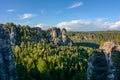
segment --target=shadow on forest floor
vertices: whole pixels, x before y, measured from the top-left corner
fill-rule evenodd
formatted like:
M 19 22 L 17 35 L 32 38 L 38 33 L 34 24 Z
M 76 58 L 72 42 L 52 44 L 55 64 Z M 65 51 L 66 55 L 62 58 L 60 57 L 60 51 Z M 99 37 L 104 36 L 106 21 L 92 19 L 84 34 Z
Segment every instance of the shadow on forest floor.
M 99 48 L 99 44 L 86 42 L 78 42 L 80 43 L 75 43 L 75 46 L 83 46 L 92 48 L 96 49 Z

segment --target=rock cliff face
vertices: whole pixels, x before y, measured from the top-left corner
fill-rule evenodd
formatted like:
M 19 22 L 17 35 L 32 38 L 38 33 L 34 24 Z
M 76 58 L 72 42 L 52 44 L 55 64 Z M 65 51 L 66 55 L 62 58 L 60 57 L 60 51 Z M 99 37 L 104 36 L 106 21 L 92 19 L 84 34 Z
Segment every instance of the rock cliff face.
M 11 45 L 15 46 L 16 44 L 16 39 L 17 33 L 16 35 L 17 31 L 16 33 L 16 27 L 14 26 L 12 27 L 11 27 L 10 31 L 10 35 Z
M 11 44 L 12 46 L 19 45 L 20 45 L 21 42 L 27 43 L 30 42 L 43 42 L 43 41 L 48 43 L 51 42 L 55 45 L 72 45 L 73 43 L 73 42 L 67 35 L 67 30 L 65 29 L 60 30 L 60 28 L 55 28 L 57 27 L 52 28 L 47 31 L 41 30 L 41 28 L 39 27 L 35 27 L 31 28 L 30 26 L 26 25 L 20 26 L 22 25 L 16 25 L 12 23 L 9 23 L 1 25 L 2 27 L 8 29 L 9 31 L 10 38 Z
M 0 27 L 0 80 L 12 80 L 16 79 L 15 67 L 13 58 L 11 46 L 10 41 L 9 32 L 6 30 Z
M 73 43 L 73 42 L 67 35 L 67 30 L 66 29 L 62 29 L 62 30 L 61 32 L 60 28 L 52 28 L 48 30 L 48 33 L 50 41 L 53 41 L 51 42 L 55 45 L 72 45 Z
M 61 36 L 60 40 L 61 38 L 61 43 L 64 45 L 72 45 L 73 43 L 73 42 L 67 35 L 67 31 L 64 27 L 62 30 Z
M 92 56 L 89 57 L 88 62 L 88 67 L 87 71 L 88 77 L 87 75 L 87 80 L 120 80 L 120 69 L 119 71 L 120 64 L 119 66 L 120 58 L 120 45 L 110 41 L 106 42 L 105 42 L 103 46 L 99 49 L 94 52 L 93 52 Z
M 112 55 L 111 54 L 112 49 L 115 45 L 115 43 L 111 41 L 108 41 L 104 43 L 102 47 L 99 48 L 102 49 L 106 52 L 105 53 Z
M 61 44 L 59 43 L 60 39 L 59 40 L 60 33 L 60 29 L 55 27 L 48 30 L 48 37 L 51 42 L 52 40 L 52 43 L 56 45 Z
M 87 76 L 88 74 L 87 79 L 88 80 L 114 80 L 115 76 L 114 75 L 114 67 L 112 63 L 111 65 L 111 59 L 107 56 L 109 55 L 105 54 L 103 50 L 99 49 L 94 52 L 93 53 L 91 57 L 89 57 L 88 62 Z
M 112 49 L 112 53 L 114 54 L 118 54 L 120 51 L 120 45 L 115 45 Z
M 114 64 L 116 71 L 115 69 L 114 75 L 115 73 L 115 80 L 120 80 L 120 66 L 119 61 L 120 63 L 120 45 L 115 45 L 112 49 L 112 54 L 113 66 Z
M 42 32 L 41 28 L 37 27 L 34 28 L 32 28 L 36 33 L 37 36 L 36 37 L 34 41 L 35 42 L 39 42 L 41 39 L 42 37 L 43 39 Z

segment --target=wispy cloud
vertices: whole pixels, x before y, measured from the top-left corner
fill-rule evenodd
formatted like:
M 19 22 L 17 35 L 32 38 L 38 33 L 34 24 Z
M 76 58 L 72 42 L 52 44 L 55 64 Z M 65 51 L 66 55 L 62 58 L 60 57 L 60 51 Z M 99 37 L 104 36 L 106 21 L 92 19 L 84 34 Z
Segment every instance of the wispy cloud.
M 79 2 L 75 3 L 72 5 L 67 8 L 69 9 L 76 8 L 83 5 L 83 2 Z
M 31 18 L 37 16 L 37 15 L 29 13 L 25 13 L 22 15 L 18 17 L 21 19 L 26 19 Z
M 13 9 L 8 9 L 7 12 L 13 12 L 15 10 Z

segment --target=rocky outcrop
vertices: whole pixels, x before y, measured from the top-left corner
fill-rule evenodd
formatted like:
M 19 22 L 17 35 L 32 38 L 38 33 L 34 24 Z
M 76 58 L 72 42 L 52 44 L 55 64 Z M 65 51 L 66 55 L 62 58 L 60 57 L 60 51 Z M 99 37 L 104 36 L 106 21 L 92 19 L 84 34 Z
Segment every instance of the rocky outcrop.
M 120 63 L 119 65 L 120 59 L 120 45 L 115 45 L 112 49 L 112 57 L 113 63 L 115 67 L 115 69 L 116 69 L 114 73 L 115 75 L 115 80 L 120 80 Z
M 17 29 L 15 24 L 13 23 L 7 23 L 1 26 L 2 27 L 7 30 L 9 31 L 10 38 L 10 42 L 12 46 L 14 46 L 18 43 L 16 41 L 17 33 Z
M 120 45 L 115 43 L 116 42 L 110 41 L 106 42 L 102 45 L 104 46 L 101 46 L 99 50 L 97 50 L 94 52 L 93 52 L 92 56 L 89 57 L 88 62 L 88 68 L 87 72 L 88 76 L 87 75 L 87 80 L 120 80 L 120 68 L 119 70 L 120 66 L 119 64 L 120 60 Z M 103 53 L 103 57 L 102 55 Z M 103 65 L 104 64 L 106 65 Z
M 112 49 L 112 54 L 119 54 L 120 50 L 120 45 L 115 45 Z
M 62 30 L 60 41 L 61 40 L 62 45 L 72 45 L 73 43 L 73 42 L 67 35 L 67 31 L 64 27 Z
M 16 79 L 16 75 L 14 62 L 12 52 L 10 41 L 10 39 L 9 32 L 1 27 L 0 28 L 0 80 L 12 80 Z
M 56 45 L 60 44 L 59 41 L 61 40 L 59 39 L 60 33 L 60 29 L 55 27 L 48 30 L 48 37 L 51 42 Z
M 20 26 L 22 25 L 16 25 L 12 23 L 6 23 L 8 24 L 3 24 L 2 27 L 8 29 L 9 31 L 10 38 L 11 44 L 12 46 L 19 45 L 20 45 L 21 42 L 26 42 L 24 43 L 33 42 L 44 42 L 49 43 L 49 42 L 55 45 L 72 45 L 73 43 L 73 42 L 67 35 L 67 31 L 66 29 L 62 29 L 62 30 L 61 32 L 60 28 L 55 28 L 57 27 L 52 28 L 47 31 L 41 30 L 41 28 L 39 27 L 35 27 L 31 28 L 30 26 L 26 25 Z
M 48 34 L 50 34 L 50 37 L 54 39 L 55 38 L 57 38 L 60 34 L 60 29 L 55 27 L 53 28 L 52 28 L 48 30 Z
M 106 53 L 110 55 L 111 55 L 112 48 L 116 45 L 115 44 L 113 41 L 108 41 L 104 43 L 103 46 L 100 47 L 101 50 L 102 48 L 105 52 Z
M 36 28 L 31 28 L 35 31 L 36 35 L 34 42 L 38 42 L 42 39 L 40 38 L 43 38 L 42 33 L 42 31 L 40 27 L 34 27 Z
M 94 51 L 92 55 L 92 56 L 89 57 L 88 62 L 87 76 L 87 80 L 114 80 L 115 78 L 114 73 L 114 69 L 115 71 L 113 64 L 111 64 L 111 58 L 109 58 L 109 56 L 101 49 L 97 49 L 99 50 Z
M 72 45 L 73 43 L 73 42 L 67 35 L 67 30 L 66 29 L 62 29 L 62 30 L 61 32 L 60 28 L 57 28 L 55 27 L 48 30 L 48 32 L 49 40 L 52 41 L 53 44 L 56 45 Z
M 17 31 L 16 33 L 16 27 L 14 26 L 12 26 L 10 30 L 10 35 L 11 45 L 15 46 L 16 44 L 16 39 L 17 33 L 16 35 Z

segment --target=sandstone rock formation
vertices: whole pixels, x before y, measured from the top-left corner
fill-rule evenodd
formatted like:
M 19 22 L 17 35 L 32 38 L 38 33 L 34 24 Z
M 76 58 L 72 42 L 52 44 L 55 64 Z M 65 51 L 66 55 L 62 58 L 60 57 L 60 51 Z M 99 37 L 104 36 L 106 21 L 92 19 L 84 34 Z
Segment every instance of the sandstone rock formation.
M 40 27 L 34 27 L 36 28 L 32 28 L 36 33 L 37 36 L 36 37 L 34 41 L 35 42 L 39 42 L 43 36 L 42 35 L 42 31 Z
M 60 28 L 57 28 L 55 27 L 50 29 L 49 28 L 48 33 L 50 41 L 52 41 L 53 44 L 58 45 L 72 45 L 73 43 L 73 42 L 67 35 L 67 30 L 66 29 L 62 29 L 62 30 L 61 32 Z
M 115 45 L 112 49 L 112 57 L 113 63 L 115 67 L 115 69 L 116 69 L 114 73 L 115 75 L 115 80 L 120 80 L 120 63 L 119 65 L 120 59 L 120 45 Z
M 92 54 L 93 55 L 89 57 L 88 62 L 88 68 L 87 72 L 88 76 L 87 75 L 87 80 L 94 80 L 91 78 L 94 78 L 96 80 L 120 80 L 120 68 L 119 70 L 120 66 L 119 64 L 120 60 L 120 45 L 115 43 L 116 42 L 110 41 L 106 42 L 102 45 L 104 46 L 101 46 L 99 50 L 96 51 Z M 107 64 L 105 65 L 103 67 L 103 64 Z M 105 55 L 102 56 L 102 54 L 103 54 Z M 97 56 L 98 54 L 100 55 L 98 56 Z M 100 56 L 101 54 L 101 57 L 98 57 Z M 103 78 L 105 79 L 102 79 Z
M 10 41 L 11 45 L 15 46 L 16 44 L 16 40 L 17 32 L 16 28 L 17 29 L 15 24 L 13 23 L 7 23 L 1 26 L 2 27 L 7 30 L 9 31 L 10 39 Z
M 107 54 L 105 54 L 103 50 L 99 49 L 95 51 L 94 51 L 91 57 L 89 57 L 88 62 L 87 76 L 87 80 L 114 80 L 115 76 L 114 78 L 114 67 L 111 63 L 111 59 L 109 58 Z
M 11 44 L 12 46 L 19 45 L 20 45 L 21 42 L 26 42 L 24 43 L 33 42 L 45 42 L 49 43 L 50 42 L 55 45 L 72 45 L 73 43 L 73 42 L 67 35 L 67 31 L 66 29 L 62 29 L 62 30 L 61 32 L 60 28 L 55 28 L 57 27 L 52 28 L 47 31 L 41 30 L 41 28 L 39 27 L 35 27 L 31 28 L 27 25 L 22 25 L 24 26 L 18 25 L 16 25 L 12 23 L 9 23 L 1 25 L 2 27 L 8 29 L 9 31 L 10 38 Z
M 73 43 L 73 42 L 67 35 L 67 31 L 64 27 L 62 30 L 61 37 L 61 43 L 64 45 L 72 45 Z
M 14 26 L 12 26 L 10 30 L 10 35 L 11 45 L 15 46 L 16 44 L 16 39 L 17 33 L 16 35 L 17 31 L 16 33 L 16 27 Z
M 114 54 L 118 54 L 120 51 L 120 45 L 115 45 L 112 49 L 112 53 Z
M 112 49 L 115 45 L 116 44 L 112 41 L 108 41 L 104 43 L 103 46 L 100 47 L 100 49 L 102 49 L 106 52 L 104 53 L 111 54 Z
M 1 27 L 0 28 L 0 80 L 12 80 L 16 79 L 16 75 L 14 62 L 12 52 L 10 41 L 10 39 L 9 32 Z
M 60 35 L 60 29 L 55 27 L 48 30 L 48 37 L 50 41 L 52 41 L 53 44 L 58 45 L 59 43 L 59 38 L 58 38 Z

